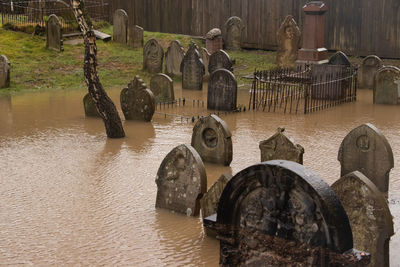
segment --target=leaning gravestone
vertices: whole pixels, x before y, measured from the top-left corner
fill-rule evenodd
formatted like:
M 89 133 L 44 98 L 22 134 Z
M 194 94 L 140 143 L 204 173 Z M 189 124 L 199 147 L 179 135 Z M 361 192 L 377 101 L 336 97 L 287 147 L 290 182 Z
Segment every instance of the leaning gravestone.
M 174 93 L 173 81 L 172 80 L 169 76 L 159 73 L 161 74 L 157 74 L 151 78 L 150 83 L 150 89 L 154 95 L 156 103 L 163 102 L 171 102 L 175 100 Z
M 139 76 L 136 76 L 132 82 L 128 84 L 128 88 L 124 88 L 121 92 L 120 99 L 121 104 L 121 108 L 124 114 L 126 120 L 132 120 L 151 121 L 153 115 L 155 111 L 155 101 L 153 93 L 148 89 L 146 88 L 146 84 L 141 80 Z
M 237 106 L 237 82 L 235 76 L 229 70 L 223 69 L 217 69 L 216 71 L 212 72 L 208 82 L 207 103 L 207 109 L 226 111 L 231 111 L 236 110 Z
M 390 104 L 395 105 L 399 104 L 400 90 L 400 69 L 396 67 L 392 66 L 386 66 L 379 69 L 376 73 L 374 80 L 374 104 Z
M 113 39 L 114 41 L 119 43 L 126 44 L 128 39 L 128 16 L 126 12 L 122 9 L 118 9 L 114 12 L 113 19 Z
M 181 44 L 178 40 L 173 40 L 170 44 L 165 55 L 165 72 L 169 75 L 174 76 L 178 76 L 181 74 L 180 71 L 180 66 L 183 59 L 185 55 L 184 49 Z
M 277 42 L 278 46 L 276 59 L 278 67 L 293 67 L 296 60 L 297 60 L 298 54 L 301 38 L 301 33 L 299 28 L 292 15 L 288 15 L 283 22 L 278 30 L 277 35 Z
M 389 267 L 389 245 L 390 237 L 394 234 L 393 221 L 388 205 L 384 196 L 379 190 L 368 178 L 358 171 L 356 171 L 343 176 L 331 186 L 338 196 L 349 218 L 354 240 L 354 247 L 361 250 L 366 251 L 371 254 L 371 261 L 370 266 L 376 266 Z
M 390 171 L 394 166 L 394 162 L 393 153 L 390 145 L 387 140 L 374 125 L 368 123 L 360 126 L 352 130 L 343 140 L 340 146 L 338 156 L 341 166 L 341 177 L 346 175 L 354 171 L 359 171 L 369 178 L 387 198 L 389 188 L 389 175 Z
M 142 48 L 143 46 L 144 41 L 143 36 L 143 32 L 144 32 L 143 28 L 137 25 L 134 25 L 133 29 L 130 29 L 129 32 L 129 38 L 128 43 L 130 47 L 135 48 Z
M 180 68 L 181 73 L 182 71 L 182 88 L 185 89 L 202 90 L 203 77 L 205 73 L 205 67 L 203 61 L 201 60 L 200 55 L 195 44 L 196 43 L 191 43 L 189 48 L 184 58 L 181 63 Z
M 88 92 L 84 97 L 83 99 L 84 109 L 85 111 L 85 115 L 88 117 L 101 117 L 98 111 L 92 98 Z
M 260 142 L 259 147 L 261 151 L 261 162 L 272 160 L 277 160 L 281 159 L 296 162 L 303 165 L 303 159 L 304 149 L 301 145 L 297 144 L 289 137 L 284 134 L 285 128 L 278 128 L 277 133 L 268 139 Z
M 10 63 L 5 55 L 0 55 L 0 88 L 4 88 L 9 87 L 10 83 Z
M 233 72 L 233 63 L 230 57 L 225 51 L 221 50 L 218 51 L 210 55 L 208 70 L 210 74 L 210 75 L 216 70 L 221 68 L 231 71 L 229 72 Z
M 153 39 L 148 40 L 145 45 L 143 51 L 143 69 L 146 70 L 151 73 L 161 73 L 162 71 L 164 53 L 163 49 L 156 39 L 151 38 Z
M 200 157 L 193 147 L 189 145 L 179 145 L 170 152 L 165 158 L 161 164 L 157 173 L 156 182 L 158 189 L 156 203 L 156 207 L 168 209 L 191 216 L 198 216 L 200 209 L 199 199 L 207 191 L 207 179 L 204 165 Z
M 201 47 L 199 53 L 205 67 L 205 78 L 208 79 L 209 75 L 209 71 L 208 69 L 210 56 L 211 56 L 207 49 L 203 47 Z
M 363 59 L 361 66 L 361 70 L 359 72 L 358 79 L 360 88 L 371 89 L 373 88 L 374 78 L 375 73 L 383 66 L 383 64 L 382 60 L 378 57 L 374 55 L 370 55 Z
M 240 50 L 242 46 L 244 31 L 244 24 L 242 20 L 238 17 L 234 16 L 228 19 L 224 26 L 224 31 L 223 36 L 225 47 L 226 49 L 231 50 Z
M 336 65 L 350 67 L 351 65 L 351 64 L 348 58 L 342 51 L 339 51 L 330 57 L 328 64 L 331 65 Z
M 63 51 L 62 31 L 62 27 L 60 21 L 56 15 L 52 14 L 52 16 L 51 14 L 46 22 L 46 48 L 52 49 L 58 51 Z

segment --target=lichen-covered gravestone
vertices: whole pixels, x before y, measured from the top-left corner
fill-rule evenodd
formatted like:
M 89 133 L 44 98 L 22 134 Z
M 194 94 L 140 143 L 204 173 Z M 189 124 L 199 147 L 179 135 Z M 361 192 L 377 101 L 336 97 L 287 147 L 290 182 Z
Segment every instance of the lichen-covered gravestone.
M 135 48 L 142 48 L 143 46 L 144 39 L 143 38 L 143 28 L 135 24 L 133 28 L 129 30 L 129 38 L 128 43 L 130 47 Z
M 170 44 L 165 55 L 165 71 L 168 75 L 177 76 L 181 75 L 180 70 L 180 66 L 183 59 L 185 55 L 184 49 L 181 44 L 178 40 L 173 40 Z
M 5 55 L 0 55 L 0 88 L 4 88 L 9 87 L 10 83 L 10 63 Z
M 232 160 L 232 144 L 231 133 L 226 123 L 216 115 L 211 115 L 206 117 L 200 118 L 195 125 L 193 129 L 191 145 L 194 147 L 201 157 L 203 161 L 212 163 L 221 164 L 228 166 Z
M 338 156 L 341 166 L 341 177 L 346 175 L 354 171 L 359 171 L 369 178 L 387 198 L 389 187 L 389 175 L 390 171 L 394 166 L 394 162 L 393 153 L 390 145 L 387 140 L 374 125 L 368 123 L 360 126 L 352 130 L 343 140 L 340 146 Z
M 369 266 L 376 266 L 389 267 L 389 245 L 390 237 L 394 234 L 393 221 L 388 205 L 384 196 L 374 184 L 365 176 L 361 173 L 356 171 L 343 176 L 331 186 L 338 196 L 349 218 L 352 230 L 354 243 L 354 247 L 367 252 L 371 254 L 371 262 Z
M 350 67 L 351 65 L 351 64 L 348 58 L 342 51 L 339 51 L 330 57 L 328 64 L 330 65 L 345 66 Z
M 98 111 L 92 98 L 88 92 L 84 97 L 83 100 L 85 115 L 89 117 L 101 117 Z
M 209 71 L 208 69 L 210 57 L 211 56 L 209 52 L 206 48 L 202 47 L 199 52 L 202 60 L 205 67 L 205 74 L 204 78 L 208 79 L 209 75 Z
M 244 31 L 245 27 L 243 21 L 238 17 L 234 16 L 229 18 L 226 22 L 224 26 L 223 36 L 225 47 L 226 49 L 231 50 L 240 50 L 242 46 Z
M 191 216 L 198 216 L 200 209 L 200 205 L 199 201 L 202 196 L 207 190 L 207 179 L 204 165 L 200 157 L 193 147 L 189 145 L 179 145 L 168 154 L 162 162 L 157 173 L 156 182 L 158 188 L 157 192 L 156 207 L 168 209 Z
M 221 34 L 221 30 L 218 28 L 213 28 L 213 29 L 209 31 L 206 35 L 206 48 L 211 54 L 221 49 L 223 49 L 223 40 Z
M 163 102 L 170 102 L 175 100 L 174 95 L 174 88 L 172 79 L 168 76 L 160 73 L 161 74 L 157 74 L 151 78 L 150 83 L 150 89 L 154 95 L 156 103 Z
M 52 14 L 52 16 L 51 14 L 46 22 L 46 48 L 52 49 L 58 51 L 63 51 L 62 31 L 62 27 L 60 21 L 56 15 Z
M 184 59 L 182 61 L 180 66 L 180 70 L 182 73 L 182 88 L 185 89 L 202 90 L 203 78 L 205 71 L 205 67 L 203 62 L 200 57 L 200 55 L 195 44 L 196 43 L 191 43 L 189 48 L 185 55 Z
M 292 15 L 288 15 L 283 22 L 278 30 L 277 35 L 277 42 L 278 46 L 276 60 L 278 66 L 283 67 L 293 67 L 296 60 L 297 60 L 298 54 L 301 38 L 301 33 L 299 28 Z
M 370 55 L 370 56 L 365 57 L 362 62 L 361 67 L 358 73 L 358 84 L 360 88 L 365 89 L 371 89 L 373 88 L 374 80 L 375 73 L 383 66 L 383 64 L 382 60 L 378 57 L 374 55 Z
M 277 133 L 268 139 L 260 142 L 259 146 L 261 153 L 261 162 L 272 160 L 279 160 L 279 159 L 297 162 L 298 164 L 303 164 L 303 160 L 304 148 L 300 145 L 295 143 L 294 140 L 284 134 L 285 128 L 278 128 Z
M 126 12 L 122 9 L 118 9 L 114 12 L 113 19 L 113 39 L 114 41 L 119 43 L 126 44 L 128 39 L 128 16 Z
M 221 50 L 218 51 L 210 55 L 208 70 L 210 74 L 210 75 L 216 70 L 221 68 L 231 71 L 229 72 L 233 72 L 233 63 L 230 57 L 225 51 Z
M 207 101 L 207 109 L 226 111 L 231 111 L 236 110 L 237 106 L 237 82 L 235 76 L 229 70 L 223 69 L 219 69 L 211 73 L 208 84 Z
M 376 73 L 374 80 L 374 97 L 373 99 L 375 104 L 391 104 L 395 105 L 399 104 L 400 90 L 400 69 L 396 67 L 392 66 L 386 66 L 379 69 Z
M 126 120 L 132 120 L 151 121 L 153 115 L 155 111 L 155 99 L 153 94 L 150 90 L 146 88 L 146 84 L 141 80 L 139 76 L 136 76 L 132 82 L 128 84 L 128 88 L 124 88 L 121 92 L 120 99 L 121 104 L 121 108 L 124 114 Z
M 161 73 L 163 64 L 164 53 L 163 49 L 156 39 L 151 38 L 153 39 L 148 40 L 145 45 L 143 49 L 143 69 L 146 70 L 151 73 Z

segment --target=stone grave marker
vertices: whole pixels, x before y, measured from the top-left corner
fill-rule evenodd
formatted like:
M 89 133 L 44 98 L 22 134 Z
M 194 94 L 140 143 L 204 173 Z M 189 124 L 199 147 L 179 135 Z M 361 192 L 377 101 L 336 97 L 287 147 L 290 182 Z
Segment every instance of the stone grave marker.
M 184 58 L 181 63 L 180 68 L 182 75 L 182 88 L 185 89 L 202 90 L 203 77 L 205 73 L 205 67 L 203 62 L 200 57 L 200 55 L 195 44 L 196 43 L 191 43 L 189 48 Z
M 374 99 L 373 97 L 374 104 L 390 104 L 395 105 L 399 104 L 399 86 L 398 82 L 400 79 L 400 69 L 396 67 L 392 66 L 384 66 L 377 71 L 374 78 Z
M 181 75 L 180 68 L 180 66 L 185 55 L 184 49 L 181 44 L 178 40 L 173 40 L 170 44 L 165 55 L 165 73 L 172 76 L 177 76 Z
M 53 14 L 49 16 L 47 21 L 46 22 L 46 48 L 52 49 L 58 51 L 63 51 L 62 31 L 62 27 L 60 22 L 57 16 Z
M 278 128 L 277 133 L 268 139 L 260 142 L 259 146 L 261 153 L 261 162 L 272 160 L 279 160 L 279 159 L 297 162 L 298 164 L 303 164 L 303 160 L 304 148 L 300 145 L 295 143 L 294 140 L 284 134 L 285 128 Z
M 128 84 L 128 88 L 124 88 L 121 92 L 120 99 L 121 104 L 121 108 L 124 114 L 126 120 L 130 120 L 151 121 L 153 115 L 155 111 L 155 99 L 153 94 L 150 90 L 146 88 L 146 84 L 141 80 L 139 76 L 136 76 L 132 82 Z
M 233 63 L 229 55 L 223 50 L 220 50 L 210 55 L 208 70 L 210 75 L 216 70 L 221 68 L 229 70 L 231 72 L 233 72 Z
M 200 205 L 199 201 L 202 196 L 207 190 L 207 179 L 204 165 L 200 157 L 194 148 L 189 145 L 179 145 L 170 152 L 164 159 L 161 164 L 157 173 L 156 182 L 158 190 L 157 191 L 156 207 L 168 209 L 191 216 L 198 216 L 200 209 Z
M 143 69 L 146 70 L 151 73 L 161 73 L 163 64 L 164 53 L 163 49 L 156 39 L 152 38 L 153 39 L 148 40 L 145 45 L 143 51 Z
M 150 81 L 150 89 L 152 92 L 155 98 L 156 103 L 163 102 L 171 102 L 175 100 L 174 93 L 174 88 L 172 79 L 168 76 L 160 73 L 153 76 Z
M 277 44 L 278 46 L 276 60 L 279 67 L 287 68 L 294 67 L 294 64 L 297 59 L 301 38 L 301 33 L 299 28 L 292 15 L 288 15 L 283 22 L 278 30 L 277 35 Z
M 238 17 L 234 16 L 229 18 L 226 22 L 224 26 L 224 36 L 223 36 L 225 47 L 228 50 L 240 50 L 242 46 L 244 31 L 245 27 L 243 21 Z
M 343 176 L 331 186 L 338 196 L 349 218 L 354 240 L 354 247 L 361 250 L 366 251 L 371 254 L 371 262 L 369 266 L 376 266 L 389 267 L 389 244 L 390 238 L 394 233 L 392 216 L 384 195 L 379 190 L 368 178 L 358 171 L 356 171 Z
M 226 111 L 231 111 L 236 110 L 237 106 L 237 82 L 235 77 L 231 71 L 224 69 L 218 69 L 210 75 L 208 84 L 207 101 L 207 109 Z
M 133 48 L 142 48 L 144 43 L 143 34 L 144 31 L 143 28 L 137 25 L 134 25 L 132 29 L 129 29 L 129 34 L 128 45 Z
M 211 56 L 207 49 L 203 47 L 201 47 L 199 53 L 205 67 L 205 74 L 204 78 L 208 79 L 209 75 L 209 71 L 208 69 L 210 57 Z
M 4 88 L 9 87 L 10 83 L 10 63 L 5 55 L 0 55 L 0 88 Z
M 92 98 L 88 92 L 84 97 L 83 100 L 85 115 L 88 117 L 101 117 L 98 111 Z
M 369 178 L 387 198 L 389 183 L 389 175 L 390 171 L 394 166 L 394 162 L 393 153 L 390 145 L 387 140 L 374 125 L 367 123 L 352 130 L 343 140 L 340 146 L 338 156 L 341 166 L 341 177 L 342 177 L 354 171 L 359 171 Z
M 338 52 L 331 56 L 328 62 L 329 65 L 337 65 L 349 67 L 351 66 L 351 64 L 346 54 L 345 55 L 342 51 L 338 51 Z
M 221 30 L 218 28 L 213 28 L 213 29 L 209 31 L 206 35 L 206 48 L 211 54 L 221 49 L 223 49 L 223 42 Z
M 125 10 L 121 9 L 117 9 L 114 13 L 113 18 L 113 39 L 114 41 L 119 43 L 126 44 L 128 39 L 128 16 Z
M 373 88 L 374 80 L 375 73 L 383 66 L 383 64 L 382 60 L 378 57 L 374 55 L 370 55 L 370 56 L 365 57 L 362 62 L 360 70 L 358 74 L 359 87 L 365 89 L 371 89 Z

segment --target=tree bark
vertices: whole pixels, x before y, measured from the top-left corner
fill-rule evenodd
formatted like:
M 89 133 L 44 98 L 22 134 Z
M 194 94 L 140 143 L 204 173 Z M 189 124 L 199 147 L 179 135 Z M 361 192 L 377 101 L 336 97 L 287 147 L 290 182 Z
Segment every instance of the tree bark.
M 91 21 L 87 13 L 86 13 L 83 0 L 71 0 L 72 9 L 83 35 L 85 47 L 84 64 L 84 71 L 85 81 L 88 87 L 88 91 L 92 98 L 98 111 L 104 122 L 108 138 L 121 138 L 126 136 L 116 107 L 103 88 L 97 73 L 97 52 L 96 39 Z

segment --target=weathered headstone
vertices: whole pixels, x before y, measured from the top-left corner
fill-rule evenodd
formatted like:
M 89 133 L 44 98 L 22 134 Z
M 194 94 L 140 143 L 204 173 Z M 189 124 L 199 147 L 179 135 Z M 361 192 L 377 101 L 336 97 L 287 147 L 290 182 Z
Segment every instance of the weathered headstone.
M 177 76 L 181 75 L 180 68 L 180 66 L 185 55 L 184 49 L 181 44 L 178 40 L 173 40 L 170 44 L 165 55 L 165 72 L 169 75 Z
M 343 140 L 340 146 L 338 156 L 341 166 L 341 177 L 346 175 L 354 171 L 359 171 L 369 178 L 387 198 L 389 187 L 389 175 L 390 171 L 394 166 L 394 162 L 393 153 L 390 145 L 387 140 L 374 125 L 368 123 L 360 126 L 352 130 Z
M 221 49 L 223 49 L 223 41 L 221 31 L 219 28 L 213 28 L 213 29 L 209 31 L 206 35 L 206 48 L 211 54 Z
M 345 54 L 341 51 L 339 51 L 330 57 L 330 58 L 328 62 L 329 65 L 337 65 L 350 67 L 351 65 L 351 64 L 346 54 Z
M 244 31 L 245 27 L 243 21 L 238 17 L 234 16 L 229 18 L 226 22 L 224 26 L 224 34 L 223 38 L 224 40 L 225 48 L 229 50 L 240 50 L 242 46 Z
M 189 48 L 185 55 L 185 56 L 181 63 L 180 70 L 182 73 L 182 88 L 185 89 L 202 90 L 203 77 L 205 73 L 205 67 L 203 61 L 201 60 L 200 55 L 195 44 L 196 43 L 191 43 Z
M 100 117 L 100 115 L 98 112 L 94 102 L 92 98 L 88 92 L 84 97 L 83 100 L 85 115 L 89 117 Z
M 295 143 L 294 140 L 284 134 L 284 128 L 278 128 L 277 133 L 268 139 L 260 142 L 259 146 L 261 153 L 261 162 L 272 160 L 280 160 L 278 159 L 284 160 L 293 161 L 303 165 L 303 160 L 304 148 L 300 145 Z
M 298 54 L 301 38 L 301 33 L 299 28 L 292 15 L 288 15 L 283 22 L 278 30 L 277 35 L 277 44 L 278 46 L 276 60 L 278 66 L 283 67 L 293 67 L 296 60 L 297 60 Z
M 201 47 L 199 53 L 205 67 L 205 75 L 204 77 L 208 79 L 209 75 L 209 71 L 208 69 L 210 57 L 211 56 L 207 49 L 203 47 Z
M 231 111 L 236 110 L 237 106 L 237 82 L 235 77 L 231 71 L 224 69 L 218 69 L 211 73 L 208 84 L 207 101 L 207 109 L 226 111 Z
M 146 88 L 146 84 L 141 80 L 139 76 L 136 76 L 132 82 L 128 84 L 128 88 L 124 88 L 121 92 L 120 99 L 121 104 L 121 108 L 124 114 L 126 120 L 132 120 L 151 121 L 153 115 L 155 111 L 155 99 L 153 94 L 150 90 Z
M 231 71 L 229 72 L 233 72 L 233 63 L 229 55 L 223 50 L 220 50 L 210 55 L 208 70 L 210 74 L 210 75 L 216 70 L 221 68 Z
M 46 22 L 46 48 L 53 49 L 57 51 L 63 51 L 62 31 L 62 27 L 60 21 L 56 15 L 53 14 L 49 16 L 47 21 Z
M 118 9 L 114 12 L 113 19 L 113 39 L 114 41 L 119 43 L 126 44 L 128 39 L 128 16 L 126 12 L 122 9 Z
M 179 145 L 168 154 L 162 162 L 157 173 L 156 182 L 158 189 L 156 203 L 156 207 L 168 209 L 191 216 L 198 216 L 200 209 L 200 205 L 199 201 L 202 196 L 207 190 L 207 179 L 204 165 L 200 157 L 194 148 L 189 145 Z
M 347 69 L 347 67 L 341 65 L 319 64 L 315 64 L 312 68 L 312 76 L 311 95 L 312 99 L 338 100 L 344 98 L 346 91 L 345 92 L 347 80 L 342 79 L 343 75 Z M 330 83 L 330 89 L 326 91 L 326 83 Z
M 370 55 L 370 56 L 365 57 L 362 62 L 360 70 L 358 74 L 358 77 L 359 87 L 364 89 L 371 89 L 373 88 L 374 80 L 375 73 L 383 66 L 383 64 L 382 60 L 378 57 L 374 55 Z
M 9 87 L 10 83 L 10 63 L 5 55 L 0 55 L 0 88 L 4 88 Z
M 374 78 L 374 96 L 373 100 L 375 104 L 390 104 L 395 105 L 399 104 L 400 90 L 400 69 L 396 67 L 392 66 L 384 66 L 377 71 Z
M 375 185 L 368 178 L 358 171 L 356 171 L 343 176 L 331 186 L 338 196 L 349 218 L 350 223 L 353 235 L 354 247 L 361 250 L 366 251 L 371 254 L 371 262 L 369 266 L 376 266 L 389 267 L 389 245 L 390 237 L 394 234 L 393 221 L 388 205 L 384 196 Z
M 157 74 L 151 78 L 150 83 L 150 89 L 152 92 L 155 98 L 156 103 L 163 102 L 170 102 L 175 100 L 174 93 L 174 88 L 172 79 L 168 76 L 160 73 L 161 74 Z
M 128 43 L 130 47 L 135 48 L 142 48 L 144 43 L 143 34 L 144 31 L 143 28 L 137 25 L 134 25 L 132 29 L 129 29 L 129 38 Z
M 151 73 L 161 73 L 163 64 L 164 53 L 163 49 L 156 39 L 151 38 L 153 39 L 148 40 L 145 45 L 143 51 L 143 69 L 146 70 Z

